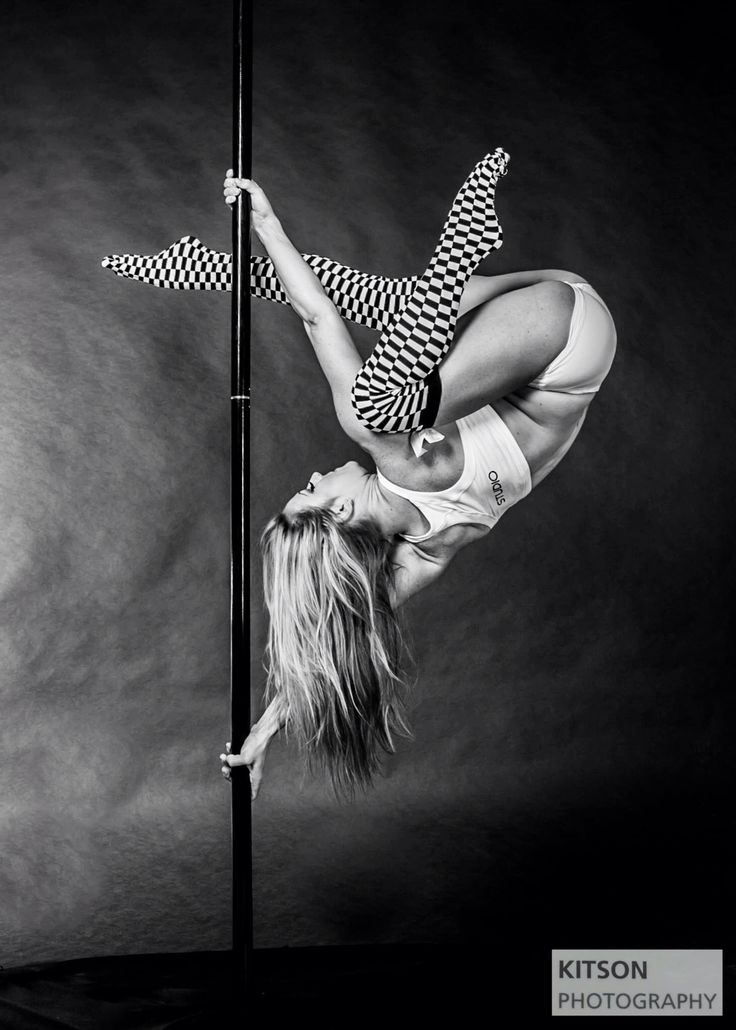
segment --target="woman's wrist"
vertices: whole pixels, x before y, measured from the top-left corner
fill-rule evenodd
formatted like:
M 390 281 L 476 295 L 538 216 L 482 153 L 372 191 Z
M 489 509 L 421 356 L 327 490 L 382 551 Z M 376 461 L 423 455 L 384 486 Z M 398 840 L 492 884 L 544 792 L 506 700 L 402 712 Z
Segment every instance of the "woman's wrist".
M 281 707 L 279 699 L 274 699 L 265 710 L 260 719 L 255 725 L 252 730 L 254 732 L 266 742 L 279 731 L 284 721 L 281 714 Z
M 253 217 L 253 226 L 259 238 L 264 245 L 269 241 L 284 237 L 283 229 L 279 220 L 273 212 L 266 215 Z

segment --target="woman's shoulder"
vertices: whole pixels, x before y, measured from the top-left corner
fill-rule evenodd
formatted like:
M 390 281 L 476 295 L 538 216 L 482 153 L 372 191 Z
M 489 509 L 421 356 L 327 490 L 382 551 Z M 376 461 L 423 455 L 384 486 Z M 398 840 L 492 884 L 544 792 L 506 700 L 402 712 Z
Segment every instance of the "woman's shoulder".
M 443 490 L 455 483 L 461 475 L 464 464 L 464 454 L 461 437 L 455 421 L 435 428 L 442 438 L 430 444 L 422 454 L 417 455 L 411 445 L 410 434 L 380 434 L 381 439 L 376 442 L 371 455 L 380 474 L 390 482 L 405 489 L 427 491 Z

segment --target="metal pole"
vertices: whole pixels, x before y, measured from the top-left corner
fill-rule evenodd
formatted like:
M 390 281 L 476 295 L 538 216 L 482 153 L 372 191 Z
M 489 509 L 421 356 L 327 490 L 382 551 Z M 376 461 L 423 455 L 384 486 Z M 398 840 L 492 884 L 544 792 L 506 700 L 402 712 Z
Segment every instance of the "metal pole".
M 247 194 L 233 205 L 232 246 L 231 423 L 231 677 L 230 686 L 232 751 L 239 751 L 250 729 L 250 659 L 249 564 L 246 551 L 249 503 L 250 287 L 250 208 Z M 232 771 L 231 833 L 233 872 L 233 923 L 232 930 L 234 987 L 236 1004 L 252 992 L 252 951 L 253 947 L 251 806 L 249 774 L 242 768 Z M 236 177 L 251 177 L 252 43 L 252 12 L 250 0 L 233 0 L 233 169 Z

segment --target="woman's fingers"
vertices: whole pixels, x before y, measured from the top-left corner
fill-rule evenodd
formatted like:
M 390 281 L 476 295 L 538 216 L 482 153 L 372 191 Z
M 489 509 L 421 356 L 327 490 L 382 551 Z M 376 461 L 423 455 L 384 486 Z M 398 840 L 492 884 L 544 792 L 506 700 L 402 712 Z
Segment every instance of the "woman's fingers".
M 243 755 L 235 755 L 229 753 L 220 755 L 220 760 L 227 764 L 229 768 L 241 766 L 250 764 Z
M 234 180 L 226 178 L 224 188 L 224 195 L 225 203 L 229 205 L 236 203 L 238 197 L 240 196 L 241 192 L 240 188 L 234 185 Z
M 226 177 L 224 180 L 223 185 L 226 190 L 229 188 L 233 188 L 239 192 L 244 189 L 252 193 L 258 191 L 262 191 L 261 188 L 254 180 L 245 178 L 242 179 L 230 177 Z
M 243 190 L 251 194 L 262 193 L 262 189 L 254 180 L 250 179 L 226 178 L 224 184 L 225 189 L 234 188 L 239 192 Z
M 234 767 L 252 764 L 254 758 L 246 753 L 234 754 L 231 751 L 231 746 L 229 742 L 225 744 L 225 751 L 218 756 L 223 765 L 222 771 L 229 770 Z
M 269 213 L 270 206 L 261 187 L 251 179 L 243 179 L 233 178 L 229 175 L 225 178 L 223 191 L 225 203 L 230 206 L 234 205 L 244 190 L 252 197 L 251 206 L 258 209 L 261 214 Z
M 253 801 L 258 794 L 263 776 L 263 769 L 265 761 L 265 747 L 255 745 L 246 741 L 240 754 L 232 754 L 230 742 L 226 743 L 224 752 L 218 756 L 222 763 L 221 772 L 224 778 L 228 780 L 232 780 L 232 768 L 246 766 L 249 772 L 251 788 L 251 797 Z
M 221 767 L 221 772 L 224 777 L 229 780 L 231 779 L 230 766 L 227 761 L 231 756 L 231 742 L 226 742 L 225 747 L 225 753 L 221 753 L 219 756 L 220 761 L 224 763 Z

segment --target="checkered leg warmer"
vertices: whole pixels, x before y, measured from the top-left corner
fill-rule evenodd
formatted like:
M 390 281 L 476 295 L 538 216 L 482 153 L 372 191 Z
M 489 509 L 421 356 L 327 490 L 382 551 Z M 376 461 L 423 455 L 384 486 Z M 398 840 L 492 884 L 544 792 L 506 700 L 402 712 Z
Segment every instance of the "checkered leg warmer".
M 206 248 L 196 237 L 186 236 L 156 255 L 111 255 L 102 260 L 102 266 L 110 269 L 117 275 L 164 288 L 226 291 L 231 289 L 232 261 L 231 255 Z M 389 278 L 365 273 L 351 268 L 329 258 L 308 254 L 302 256 L 318 277 L 324 289 L 343 317 L 355 323 L 380 331 L 393 322 L 417 283 L 419 277 Z M 276 303 L 289 304 L 288 298 L 269 258 L 257 255 L 250 258 L 250 294 Z
M 356 376 L 352 390 L 352 402 L 359 420 L 371 430 L 389 433 L 407 432 L 422 426 L 425 409 L 431 409 L 429 377 L 437 368 L 451 345 L 457 320 L 458 309 L 465 285 L 483 258 L 502 244 L 502 231 L 494 210 L 495 187 L 500 176 L 506 174 L 510 155 L 499 148 L 488 154 L 475 166 L 455 198 L 430 264 L 392 324 L 384 329 L 382 337 Z

